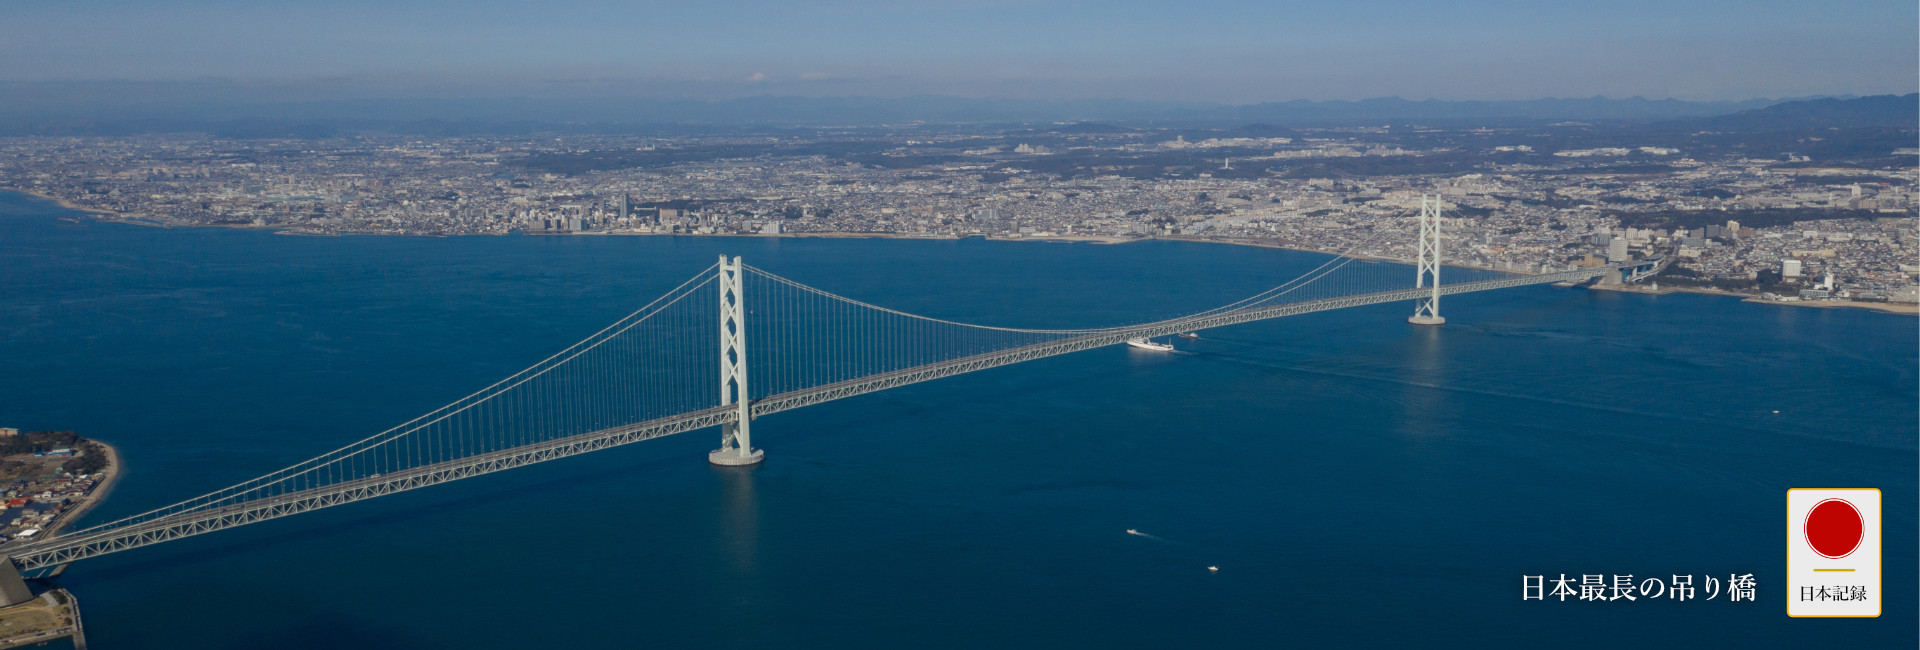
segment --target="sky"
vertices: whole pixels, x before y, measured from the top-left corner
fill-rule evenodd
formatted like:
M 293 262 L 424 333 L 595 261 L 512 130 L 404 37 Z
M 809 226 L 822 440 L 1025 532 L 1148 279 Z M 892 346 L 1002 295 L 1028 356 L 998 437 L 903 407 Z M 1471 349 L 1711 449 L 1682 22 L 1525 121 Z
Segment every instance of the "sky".
M 1001 0 L 660 1 L 350 0 L 8 0 L 0 5 L 0 81 L 224 81 L 344 95 L 441 97 L 512 96 L 533 93 L 714 99 L 759 95 L 878 96 L 938 95 L 1022 99 L 1116 99 L 1242 103 L 1387 97 L 1490 100 L 1606 96 L 1719 100 L 1913 92 L 1920 82 L 1920 4 L 1910 0 L 1623 0 L 1610 2 L 1349 0 L 1334 2 L 1186 0 L 1176 2 Z

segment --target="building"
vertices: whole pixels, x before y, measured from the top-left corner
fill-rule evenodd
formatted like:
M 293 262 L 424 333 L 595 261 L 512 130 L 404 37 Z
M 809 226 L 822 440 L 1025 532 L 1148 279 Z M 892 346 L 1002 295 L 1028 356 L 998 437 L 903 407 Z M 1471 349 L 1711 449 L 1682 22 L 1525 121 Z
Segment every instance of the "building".
M 1611 263 L 1625 262 L 1630 261 L 1627 239 L 1623 237 L 1614 237 L 1608 242 L 1607 255 L 1607 261 Z
M 6 437 L 17 436 L 20 432 L 18 428 L 4 427 L 0 427 L 0 437 Z
M 1802 273 L 1802 261 L 1795 259 L 1782 260 L 1782 278 L 1790 278 L 1801 277 Z

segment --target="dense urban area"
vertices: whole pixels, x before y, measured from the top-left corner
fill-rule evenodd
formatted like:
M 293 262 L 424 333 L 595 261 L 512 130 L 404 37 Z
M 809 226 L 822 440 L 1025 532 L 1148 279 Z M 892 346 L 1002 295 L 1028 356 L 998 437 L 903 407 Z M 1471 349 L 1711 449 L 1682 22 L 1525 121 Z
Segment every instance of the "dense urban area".
M 1590 125 L 1574 123 L 1493 128 L 1396 125 L 1286 129 L 1263 125 L 1215 129 L 1134 128 L 1076 123 L 993 129 L 951 127 L 771 129 L 764 133 L 617 135 L 575 133 L 423 136 L 375 133 L 319 138 L 229 138 L 194 134 L 0 139 L 0 187 L 32 192 L 119 220 L 150 225 L 262 228 L 303 235 L 651 235 L 969 237 L 1123 242 L 1149 238 L 1198 239 L 1404 259 L 1413 258 L 1415 214 L 1423 194 L 1443 197 L 1447 263 L 1524 272 L 1658 257 L 1669 262 L 1657 280 L 1669 287 L 1721 290 L 1781 300 L 1915 303 L 1916 292 L 1915 152 L 1911 129 L 1854 141 L 1842 157 L 1822 153 L 1822 137 L 1741 141 L 1697 135 L 1594 135 Z

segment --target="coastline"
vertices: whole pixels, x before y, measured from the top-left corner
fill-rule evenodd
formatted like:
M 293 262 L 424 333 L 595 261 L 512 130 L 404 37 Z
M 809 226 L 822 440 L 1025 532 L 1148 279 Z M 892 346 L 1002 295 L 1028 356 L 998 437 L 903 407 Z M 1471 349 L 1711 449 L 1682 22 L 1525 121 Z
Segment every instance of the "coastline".
M 108 461 L 106 477 L 99 482 L 82 503 L 57 518 L 44 533 L 50 537 L 55 535 L 68 524 L 79 519 L 108 497 L 124 473 L 125 469 L 117 448 L 103 441 L 91 440 L 102 448 Z
M 979 236 L 988 241 L 1009 242 L 1073 243 L 1112 245 L 1158 240 L 1254 247 L 1341 256 L 1340 252 L 1280 245 L 1260 240 L 1240 240 L 1170 235 L 1149 235 L 1136 237 L 1113 235 L 1059 235 L 1043 237 L 1015 237 L 974 234 L 963 235 L 841 232 L 804 233 L 662 233 L 639 232 L 541 232 L 539 236 L 634 236 L 857 239 L 938 240 L 955 241 Z M 1746 302 L 1780 306 L 1832 309 L 1863 309 L 1897 315 L 1920 316 L 1920 304 L 1898 303 L 1870 303 L 1832 300 L 1787 302 L 1766 300 L 1752 294 L 1693 287 L 1675 287 L 1654 291 L 1634 285 L 1589 287 L 1593 289 L 1657 295 L 1675 292 L 1741 298 Z M 85 213 L 100 221 L 169 229 L 175 226 L 131 219 L 114 212 L 80 206 L 69 201 L 31 190 L 0 186 L 0 191 L 13 191 L 56 203 L 61 207 Z M 185 226 L 269 230 L 275 235 L 337 237 L 344 234 L 278 227 L 223 224 Z M 1443 266 L 1524 274 L 1533 274 L 1526 271 L 1454 264 L 1443 262 Z M 1381 256 L 1351 255 L 1357 259 L 1405 263 L 1409 260 Z M 418 235 L 372 233 L 371 236 L 414 237 Z M 110 450 L 110 458 L 117 459 Z
M 79 205 L 66 199 L 50 195 L 34 190 L 12 187 L 0 187 L 0 190 L 16 192 L 54 203 L 64 208 L 100 217 L 104 220 L 118 222 L 125 222 L 118 213 Z
M 1178 236 L 1149 236 L 1140 240 L 1159 240 L 1240 246 L 1313 253 L 1336 256 L 1344 256 L 1362 260 L 1368 260 L 1412 265 L 1415 261 L 1407 259 L 1375 255 L 1351 254 L 1335 251 L 1277 245 L 1260 240 L 1242 240 L 1203 238 Z M 1449 263 L 1443 259 L 1442 267 L 1492 271 L 1525 275 L 1538 275 L 1539 272 Z
M 1654 290 L 1634 285 L 1618 285 L 1614 286 L 1595 286 L 1590 288 L 1597 290 L 1654 295 L 1662 295 L 1672 293 L 1683 293 L 1721 297 L 1740 298 L 1744 302 L 1775 306 L 1826 309 L 1862 309 L 1895 315 L 1920 316 L 1920 304 L 1883 302 L 1863 302 L 1832 300 L 1814 300 L 1782 301 L 1766 300 L 1753 294 L 1699 287 L 1671 287 Z

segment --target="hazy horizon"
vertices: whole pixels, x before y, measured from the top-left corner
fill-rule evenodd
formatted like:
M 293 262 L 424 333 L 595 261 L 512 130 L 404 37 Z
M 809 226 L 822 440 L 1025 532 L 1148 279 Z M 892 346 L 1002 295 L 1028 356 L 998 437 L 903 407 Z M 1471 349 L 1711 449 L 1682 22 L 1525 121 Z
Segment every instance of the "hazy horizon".
M 230 0 L 190 0 L 161 7 L 139 3 L 16 3 L 0 11 L 0 57 L 10 62 L 0 79 L 37 88 L 108 83 L 126 87 L 225 84 L 263 100 L 557 97 L 720 100 L 760 96 L 901 98 L 926 95 L 998 100 L 1114 100 L 1229 104 L 1383 98 L 1495 101 L 1596 97 L 1728 101 L 1838 95 L 1907 94 L 1920 88 L 1915 4 L 1865 0 L 1818 4 L 1772 1 L 1633 2 L 1567 7 L 1489 0 L 1445 5 L 1389 0 L 1309 7 L 1212 0 L 1178 4 L 956 0 L 908 4 L 847 0 L 796 6 L 785 3 L 658 3 L 644 8 L 598 1 L 531 8 L 496 1 L 379 3 L 362 0 L 262 7 Z

